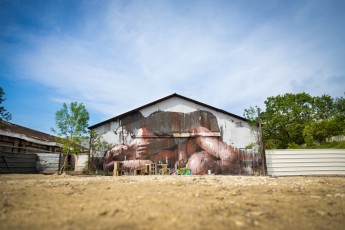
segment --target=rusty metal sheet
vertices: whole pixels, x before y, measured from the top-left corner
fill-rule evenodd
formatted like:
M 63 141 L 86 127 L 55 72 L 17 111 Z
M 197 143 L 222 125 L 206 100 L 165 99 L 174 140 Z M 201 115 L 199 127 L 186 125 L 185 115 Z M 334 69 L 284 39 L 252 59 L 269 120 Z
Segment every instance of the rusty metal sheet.
M 251 175 L 258 171 L 259 159 L 256 155 L 246 150 L 242 150 L 236 149 L 232 146 L 227 144 L 223 141 L 217 119 L 215 115 L 207 111 L 199 110 L 189 113 L 185 113 L 158 111 L 154 112 L 147 117 L 143 117 L 141 114 L 132 114 L 121 120 L 121 133 L 123 141 L 108 152 L 105 158 L 105 165 L 110 165 L 111 161 L 121 161 L 125 159 L 133 161 L 138 160 L 149 160 L 156 163 L 167 163 L 172 171 L 176 167 L 182 167 L 189 166 L 193 174 L 203 174 L 209 170 L 218 174 L 232 174 Z

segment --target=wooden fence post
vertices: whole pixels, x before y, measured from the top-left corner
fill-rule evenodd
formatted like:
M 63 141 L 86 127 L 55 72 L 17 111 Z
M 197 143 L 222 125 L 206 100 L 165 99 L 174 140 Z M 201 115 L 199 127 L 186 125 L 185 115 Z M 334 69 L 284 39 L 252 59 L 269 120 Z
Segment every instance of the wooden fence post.
M 260 148 L 262 163 L 262 170 L 264 175 L 267 175 L 266 155 L 265 152 L 264 138 L 263 131 L 262 123 L 261 119 L 260 108 L 258 108 L 258 114 L 259 132 Z

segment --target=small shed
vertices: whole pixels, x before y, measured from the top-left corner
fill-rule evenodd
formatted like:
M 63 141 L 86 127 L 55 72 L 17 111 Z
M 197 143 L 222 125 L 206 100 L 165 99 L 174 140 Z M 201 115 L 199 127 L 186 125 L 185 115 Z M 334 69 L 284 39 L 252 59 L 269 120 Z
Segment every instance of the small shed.
M 17 153 L 25 153 L 48 152 L 60 152 L 61 145 L 56 142 L 56 137 L 52 135 L 35 130 L 22 126 L 13 123 L 2 121 L 0 121 L 0 152 Z
M 61 154 L 61 144 L 57 142 L 55 136 L 12 123 L 3 121 L 0 121 L 0 173 L 53 173 L 59 170 L 59 163 L 61 164 L 63 160 L 63 154 Z M 70 156 L 69 163 L 73 171 L 82 171 L 87 164 L 88 156 L 88 148 L 82 146 L 83 152 L 76 155 Z

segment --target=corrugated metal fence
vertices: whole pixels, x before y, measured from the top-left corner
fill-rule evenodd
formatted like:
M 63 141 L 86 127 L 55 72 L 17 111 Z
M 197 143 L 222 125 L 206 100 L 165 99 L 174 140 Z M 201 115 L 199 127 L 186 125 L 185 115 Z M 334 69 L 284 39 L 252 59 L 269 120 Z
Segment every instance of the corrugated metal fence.
M 0 151 L 0 173 L 35 173 L 36 171 L 36 161 L 37 155 L 35 154 L 12 153 L 1 153 Z
M 59 167 L 60 157 L 60 153 L 12 153 L 0 152 L 0 173 L 54 173 L 58 171 Z
M 308 149 L 306 150 L 266 150 L 266 158 L 268 175 L 277 176 L 302 175 L 345 175 L 345 149 Z
M 61 159 L 62 157 L 60 153 L 37 153 L 37 159 L 36 166 L 37 172 L 44 173 L 54 173 L 58 171 L 59 169 L 59 162 L 61 163 L 62 160 Z

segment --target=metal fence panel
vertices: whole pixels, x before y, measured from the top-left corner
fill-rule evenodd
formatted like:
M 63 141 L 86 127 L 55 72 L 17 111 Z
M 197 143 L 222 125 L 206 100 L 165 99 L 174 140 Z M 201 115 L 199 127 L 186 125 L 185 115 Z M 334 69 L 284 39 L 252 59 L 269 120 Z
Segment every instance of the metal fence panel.
M 36 171 L 36 161 L 37 155 L 35 154 L 15 153 L 6 153 L 0 152 L 0 173 L 35 173 Z
M 59 165 L 60 153 L 37 153 L 38 159 L 37 157 L 36 167 L 38 172 L 43 173 L 54 173 L 58 171 L 59 169 Z
M 267 167 L 268 175 L 277 176 L 300 175 L 345 175 L 345 149 L 308 149 L 306 150 L 266 150 L 266 155 Z

